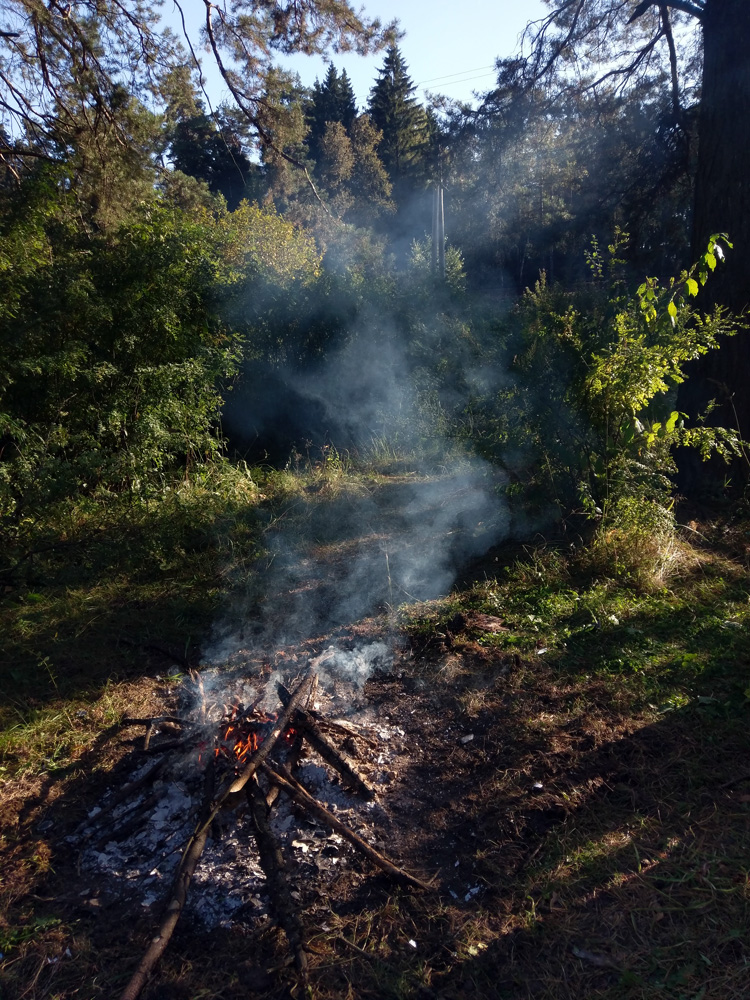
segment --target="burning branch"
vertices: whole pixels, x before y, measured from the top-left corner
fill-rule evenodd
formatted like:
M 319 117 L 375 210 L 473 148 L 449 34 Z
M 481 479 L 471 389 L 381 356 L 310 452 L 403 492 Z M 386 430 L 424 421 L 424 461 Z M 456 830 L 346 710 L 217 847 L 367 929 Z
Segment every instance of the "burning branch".
M 157 936 L 153 939 L 142 960 L 122 995 L 120 1000 L 137 1000 L 153 969 L 164 952 L 171 937 L 184 907 L 190 882 L 204 848 L 212 824 L 224 804 L 235 794 L 241 792 L 265 761 L 276 743 L 288 726 L 291 717 L 311 691 L 313 683 L 313 675 L 302 680 L 291 696 L 288 704 L 278 718 L 258 749 L 253 753 L 239 775 L 229 782 L 218 796 L 213 797 L 213 762 L 209 763 L 203 814 L 184 851 L 177 873 L 172 894 Z
M 430 885 L 396 865 L 316 800 L 292 774 L 306 743 L 340 776 L 342 783 L 369 801 L 376 797 L 373 787 L 323 730 L 327 729 L 339 735 L 360 736 L 353 727 L 333 724 L 313 708 L 318 676 L 311 672 L 291 692 L 281 685 L 277 686 L 283 707 L 276 719 L 257 709 L 260 697 L 247 708 L 237 699 L 225 708 L 221 723 L 209 720 L 205 693 L 198 674 L 192 677 L 196 689 L 198 722 L 171 716 L 149 719 L 125 719 L 123 724 L 145 726 L 144 744 L 136 751 L 141 754 L 158 753 L 161 759 L 147 768 L 142 776 L 122 788 L 99 815 L 107 815 L 103 824 L 97 818 L 98 850 L 111 840 L 118 841 L 148 823 L 148 815 L 159 801 L 161 790 L 133 802 L 132 794 L 145 788 L 165 769 L 166 749 L 189 747 L 207 762 L 199 818 L 183 850 L 157 933 L 151 940 L 120 1000 L 137 1000 L 166 949 L 185 906 L 189 887 L 210 835 L 216 838 L 219 822 L 245 801 L 249 804 L 261 867 L 265 874 L 269 900 L 279 924 L 285 932 L 300 980 L 306 984 L 308 955 L 300 913 L 289 884 L 284 857 L 268 818 L 280 791 L 316 821 L 339 834 L 379 869 L 409 889 L 430 889 Z M 178 739 L 149 742 L 161 726 L 177 727 Z

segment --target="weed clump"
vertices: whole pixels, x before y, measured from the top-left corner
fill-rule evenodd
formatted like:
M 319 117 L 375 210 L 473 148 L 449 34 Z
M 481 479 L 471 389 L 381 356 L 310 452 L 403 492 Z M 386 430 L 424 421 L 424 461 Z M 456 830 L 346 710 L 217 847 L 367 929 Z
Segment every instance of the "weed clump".
M 672 509 L 656 502 L 625 496 L 613 503 L 608 515 L 597 529 L 589 546 L 580 553 L 578 561 L 581 570 L 595 577 L 611 577 L 632 586 L 638 592 L 653 593 L 663 589 L 670 580 L 695 564 L 697 557 L 695 551 L 680 538 Z

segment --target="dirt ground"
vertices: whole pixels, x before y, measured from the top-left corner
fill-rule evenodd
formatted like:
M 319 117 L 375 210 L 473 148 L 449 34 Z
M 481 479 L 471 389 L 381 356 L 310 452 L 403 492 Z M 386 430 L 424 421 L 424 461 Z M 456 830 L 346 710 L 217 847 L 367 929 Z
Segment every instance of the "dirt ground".
M 272 917 L 206 927 L 187 910 L 143 994 L 144 1000 L 272 1000 L 306 996 L 329 1000 L 460 1000 L 579 1000 L 738 1000 L 747 996 L 750 982 L 750 742 L 746 701 L 693 693 L 664 706 L 649 702 L 645 667 L 672 643 L 677 670 L 696 672 L 697 652 L 685 652 L 676 639 L 694 629 L 696 646 L 721 645 L 720 668 L 732 663 L 741 680 L 748 666 L 745 532 L 742 550 L 724 552 L 712 570 L 697 560 L 693 572 L 706 609 L 665 596 L 631 600 L 623 613 L 604 589 L 590 590 L 585 614 L 570 582 L 547 584 L 531 550 L 515 587 L 528 580 L 529 601 L 518 599 L 514 617 L 529 629 L 518 645 L 505 641 L 504 611 L 478 612 L 458 587 L 450 609 L 426 616 L 361 615 L 256 654 L 238 651 L 223 662 L 227 682 L 280 676 L 290 683 L 331 646 L 346 653 L 384 642 L 390 655 L 374 667 L 349 707 L 350 720 L 391 732 L 386 764 L 356 742 L 346 747 L 379 790 L 367 837 L 403 868 L 429 883 L 429 890 L 405 889 L 342 843 L 334 866 L 311 851 L 287 850 L 287 866 L 302 924 L 309 965 L 307 983 L 295 974 L 286 937 Z M 0 772 L 0 994 L 3 1000 L 62 1000 L 120 996 L 159 924 L 161 900 L 144 907 L 132 893 L 119 896 L 82 865 L 80 834 L 91 811 L 125 783 L 144 756 L 141 733 L 120 725 L 124 715 L 147 717 L 185 710 L 186 668 L 196 649 L 180 654 L 151 642 L 131 679 L 103 683 L 88 700 L 60 701 L 67 741 L 60 763 L 30 746 L 14 750 L 17 768 Z M 390 598 L 396 571 L 374 520 L 364 546 L 328 512 L 304 561 L 289 550 L 272 609 L 280 621 L 301 592 L 329 607 L 329 592 L 345 595 L 350 548 L 372 550 L 382 575 L 382 599 Z M 557 624 L 558 656 L 548 655 L 536 631 L 540 605 Z M 504 557 L 491 553 L 474 576 L 487 581 Z M 565 643 L 557 608 L 567 601 Z M 620 676 L 607 671 L 621 647 Z M 513 593 L 498 590 L 498 601 L 512 604 Z M 302 816 L 313 841 L 320 832 Z M 648 645 L 661 628 L 661 647 Z
M 375 835 L 398 864 L 432 883 L 430 892 L 403 890 L 346 847 L 335 875 L 289 859 L 291 881 L 297 893 L 310 955 L 309 995 L 324 997 L 716 997 L 744 996 L 748 980 L 748 810 L 747 733 L 739 726 L 730 741 L 711 716 L 675 712 L 655 723 L 621 713 L 610 689 L 601 684 L 562 683 L 540 658 L 483 650 L 416 649 L 403 638 L 389 670 L 381 670 L 366 683 L 360 711 L 405 733 L 379 796 L 385 815 Z M 8 927 L 30 928 L 1 966 L 3 998 L 98 996 L 121 992 L 155 928 L 156 913 L 138 913 L 100 891 L 77 868 L 79 851 L 67 840 L 108 788 L 117 787 L 138 752 L 124 732 L 114 728 L 68 772 L 6 787 L 3 881 Z M 288 960 L 284 934 L 271 922 L 253 931 L 242 925 L 208 931 L 185 918 L 144 996 L 153 1000 L 304 996 Z M 130 691 L 133 715 L 174 708 L 175 695 L 153 681 Z M 333 641 L 345 648 L 379 635 L 377 622 L 283 653 L 301 661 Z

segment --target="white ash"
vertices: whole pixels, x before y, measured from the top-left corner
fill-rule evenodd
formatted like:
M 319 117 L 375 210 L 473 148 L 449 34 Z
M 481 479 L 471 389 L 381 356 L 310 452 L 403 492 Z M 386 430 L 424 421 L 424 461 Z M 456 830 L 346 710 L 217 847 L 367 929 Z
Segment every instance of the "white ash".
M 96 809 L 90 815 L 90 825 L 78 833 L 94 842 L 81 854 L 80 871 L 98 883 L 101 896 L 113 901 L 134 900 L 156 912 L 171 892 L 173 879 L 185 845 L 195 826 L 205 790 L 197 750 L 176 758 L 168 773 L 140 792 L 134 802 L 121 803 L 109 816 L 116 837 L 118 827 L 134 816 L 153 792 L 159 799 L 145 812 L 143 825 L 127 837 L 96 846 L 102 834 L 96 823 Z M 269 913 L 264 892 L 265 877 L 259 864 L 249 810 L 240 808 L 220 815 L 221 839 L 209 838 L 187 894 L 186 913 L 210 928 L 237 924 L 254 926 Z M 341 838 L 298 812 L 282 793 L 271 815 L 271 824 L 286 857 L 304 862 L 306 880 L 314 873 L 323 881 L 333 876 L 352 849 Z M 341 784 L 338 777 L 315 753 L 300 761 L 299 778 L 317 800 L 371 843 L 382 848 L 388 824 L 387 811 L 377 802 L 365 802 Z M 370 738 L 378 737 L 377 748 L 364 747 L 358 762 L 376 788 L 391 781 L 393 763 L 405 750 L 402 730 L 381 724 L 366 730 Z M 152 763 L 151 759 L 133 771 L 127 781 L 137 780 Z M 295 864 L 290 869 L 290 882 L 295 882 Z
M 236 643 L 228 653 L 231 644 L 228 640 L 207 657 L 208 667 L 202 671 L 201 676 L 207 696 L 220 702 L 228 700 L 227 686 L 231 683 L 231 694 L 247 704 L 262 694 L 260 707 L 273 712 L 278 706 L 277 683 L 288 683 L 290 676 L 314 671 L 318 677 L 318 690 L 316 707 L 344 714 L 357 713 L 362 706 L 362 697 L 365 684 L 376 670 L 390 670 L 393 666 L 393 652 L 385 642 L 379 641 L 358 644 L 352 648 L 331 644 L 316 656 L 308 659 L 297 654 L 287 656 L 282 651 L 277 654 L 276 669 L 265 679 L 262 691 L 257 689 L 257 682 L 235 677 L 236 672 L 243 671 L 253 660 L 254 654 L 251 649 L 242 648 Z

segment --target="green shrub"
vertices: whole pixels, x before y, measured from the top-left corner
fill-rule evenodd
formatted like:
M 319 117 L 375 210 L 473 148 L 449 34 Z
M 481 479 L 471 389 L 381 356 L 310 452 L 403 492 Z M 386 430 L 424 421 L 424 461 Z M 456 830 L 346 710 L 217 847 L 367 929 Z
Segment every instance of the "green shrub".
M 625 500 L 670 511 L 675 445 L 697 446 L 704 458 L 714 452 L 726 458 L 740 451 L 741 443 L 733 431 L 697 425 L 688 428 L 685 416 L 674 409 L 677 386 L 686 379 L 685 364 L 720 346 L 722 336 L 734 335 L 742 324 L 720 308 L 705 316 L 693 307 L 692 300 L 729 244 L 724 236 L 713 236 L 699 263 L 664 284 L 650 277 L 630 296 L 616 276 L 625 234 L 617 234 L 606 261 L 595 242 L 589 258 L 593 281 L 586 289 L 570 293 L 548 286 L 543 275 L 520 305 L 523 343 L 517 357 L 518 382 L 512 393 L 517 435 L 542 458 L 538 475 L 544 479 L 547 494 L 568 509 L 578 506 L 608 527 L 630 509 Z
M 18 195 L 6 195 L 0 206 L 0 514 L 8 525 L 24 517 L 38 518 L 47 504 L 81 494 L 110 491 L 144 495 L 163 486 L 164 478 L 214 459 L 222 447 L 219 420 L 222 398 L 219 388 L 236 369 L 241 347 L 254 333 L 238 320 L 248 299 L 271 288 L 276 293 L 317 276 L 319 259 L 313 240 L 274 214 L 243 203 L 236 212 L 181 211 L 154 194 L 113 231 L 103 232 L 85 224 L 61 176 L 49 173 L 27 180 Z

